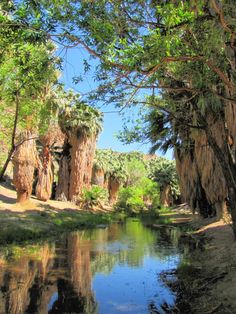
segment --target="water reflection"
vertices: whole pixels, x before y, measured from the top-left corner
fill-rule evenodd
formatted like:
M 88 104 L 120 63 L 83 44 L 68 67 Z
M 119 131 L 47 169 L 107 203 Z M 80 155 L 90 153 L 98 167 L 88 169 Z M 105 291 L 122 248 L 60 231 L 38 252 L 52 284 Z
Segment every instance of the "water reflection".
M 56 243 L 43 245 L 35 258 L 24 256 L 2 267 L 0 274 L 0 313 L 18 314 L 23 313 L 54 313 L 86 313 L 90 314 L 101 313 L 164 313 L 160 306 L 165 302 L 170 305 L 174 304 L 175 296 L 158 278 L 158 274 L 163 271 L 175 268 L 180 260 L 181 255 L 178 248 L 178 235 L 176 229 L 168 229 L 152 230 L 144 226 L 140 221 L 130 219 L 124 224 L 114 224 L 105 229 L 88 230 L 72 233 Z

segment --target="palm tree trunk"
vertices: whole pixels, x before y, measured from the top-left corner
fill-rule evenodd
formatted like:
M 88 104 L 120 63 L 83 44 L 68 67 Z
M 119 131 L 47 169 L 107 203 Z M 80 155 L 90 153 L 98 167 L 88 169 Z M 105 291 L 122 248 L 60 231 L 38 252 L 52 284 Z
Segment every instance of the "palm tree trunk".
M 204 128 L 208 143 L 220 165 L 226 184 L 228 192 L 228 202 L 231 215 L 232 219 L 234 235 L 236 239 L 236 166 L 231 154 L 229 146 L 227 143 L 226 134 L 224 138 L 223 147 L 219 146 L 211 130 L 209 125 L 199 109 L 194 102 L 193 107 L 197 115 L 198 120 L 200 121 Z
M 86 166 L 84 180 L 84 186 L 88 189 L 91 185 L 93 169 L 93 162 L 95 154 L 96 146 L 96 136 L 92 135 L 88 142 L 86 157 Z
M 43 147 L 43 149 L 40 164 L 39 169 L 37 186 L 36 187 L 36 196 L 39 200 L 46 201 L 51 198 L 52 191 L 53 177 L 54 179 L 52 156 L 51 157 L 50 147 L 47 145 Z
M 94 184 L 99 186 L 103 188 L 104 188 L 104 183 L 105 179 L 104 174 L 104 170 L 102 169 L 93 169 L 92 176 L 92 184 Z
M 15 185 L 17 193 L 17 202 L 22 203 L 27 200 L 28 200 L 31 194 L 32 190 L 34 174 L 35 167 L 37 166 L 37 160 L 38 160 L 35 142 L 35 140 L 31 138 L 31 132 L 28 131 L 20 136 L 25 139 L 20 146 L 18 146 L 15 153 L 13 157 L 13 163 L 14 167 L 13 172 L 13 184 Z
M 114 204 L 117 201 L 119 189 L 120 187 L 120 183 L 116 179 L 110 178 L 109 181 L 109 200 L 110 204 Z
M 70 171 L 71 173 L 70 164 L 70 158 L 71 160 L 70 151 L 71 147 L 66 138 L 63 148 L 62 156 L 59 163 L 58 180 L 58 182 L 56 190 L 56 200 L 65 201 L 69 200 L 69 195 L 70 177 Z
M 71 147 L 71 160 L 70 164 L 71 172 L 70 177 L 69 196 L 69 200 L 74 201 L 72 202 L 77 202 L 79 196 L 81 195 L 83 188 L 89 188 L 91 184 L 93 161 L 95 152 L 96 144 L 96 137 L 97 136 L 93 135 L 89 137 L 82 133 L 78 136 L 78 132 L 74 132 L 69 139 Z
M 166 185 L 162 187 L 160 193 L 160 201 L 161 205 L 166 206 L 164 207 L 169 207 L 170 205 L 170 185 Z
M 71 172 L 70 178 L 69 195 L 69 200 L 75 202 L 76 202 L 78 198 L 81 193 L 84 186 L 84 178 L 86 169 L 87 157 L 87 152 L 88 140 L 89 140 L 86 135 L 82 134 L 78 137 L 77 132 L 74 132 L 69 139 L 71 147 L 71 160 L 70 164 Z

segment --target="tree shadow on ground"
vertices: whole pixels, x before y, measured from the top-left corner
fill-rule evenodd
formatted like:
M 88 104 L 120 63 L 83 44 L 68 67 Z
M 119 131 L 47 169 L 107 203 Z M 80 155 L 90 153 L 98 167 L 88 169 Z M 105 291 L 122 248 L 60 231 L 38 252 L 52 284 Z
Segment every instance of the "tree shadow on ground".
M 0 194 L 0 202 L 2 202 L 8 204 L 15 204 L 16 202 L 16 198 L 3 195 L 4 194 Z

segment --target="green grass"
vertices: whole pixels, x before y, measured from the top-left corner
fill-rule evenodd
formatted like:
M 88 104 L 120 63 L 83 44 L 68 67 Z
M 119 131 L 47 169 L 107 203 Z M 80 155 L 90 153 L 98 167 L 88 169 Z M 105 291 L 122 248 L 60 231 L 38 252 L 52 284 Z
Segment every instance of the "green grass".
M 107 225 L 113 221 L 120 218 L 113 214 L 96 213 L 80 211 L 49 211 L 45 212 L 41 212 L 25 214 L 14 214 L 4 215 L 4 217 L 0 216 L 1 229 L 0 230 L 0 246 L 11 244 L 25 244 L 32 243 L 57 236 L 63 233 L 86 228 L 93 228 L 100 224 Z

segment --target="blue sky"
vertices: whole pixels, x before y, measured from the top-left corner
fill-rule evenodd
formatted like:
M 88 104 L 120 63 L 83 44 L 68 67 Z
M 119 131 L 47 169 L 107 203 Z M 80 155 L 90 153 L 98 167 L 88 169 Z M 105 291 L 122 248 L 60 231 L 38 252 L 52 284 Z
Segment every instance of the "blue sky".
M 89 62 L 92 66 L 90 71 L 85 75 L 83 75 L 84 81 L 77 84 L 73 84 L 73 77 L 83 73 L 83 60 L 85 59 L 89 60 L 89 56 L 85 49 L 81 47 L 75 47 L 67 50 L 63 49 L 58 49 L 58 54 L 63 60 L 63 72 L 60 81 L 64 83 L 67 89 L 73 89 L 77 92 L 79 92 L 82 96 L 92 90 L 96 89 L 97 84 L 94 80 L 92 67 L 96 65 L 96 61 Z M 103 130 L 99 137 L 97 144 L 98 148 L 110 148 L 116 151 L 125 152 L 136 150 L 147 153 L 151 145 L 146 145 L 138 143 L 127 145 L 122 144 L 115 136 L 122 128 L 122 116 L 118 112 L 114 113 L 114 111 L 119 111 L 111 105 L 109 106 L 103 107 L 103 104 L 99 103 L 98 105 L 104 113 L 104 121 Z M 126 113 L 132 116 L 137 116 L 137 109 L 132 108 Z M 168 152 L 165 157 L 172 159 L 172 152 Z M 160 155 L 162 153 L 158 152 L 156 153 Z

